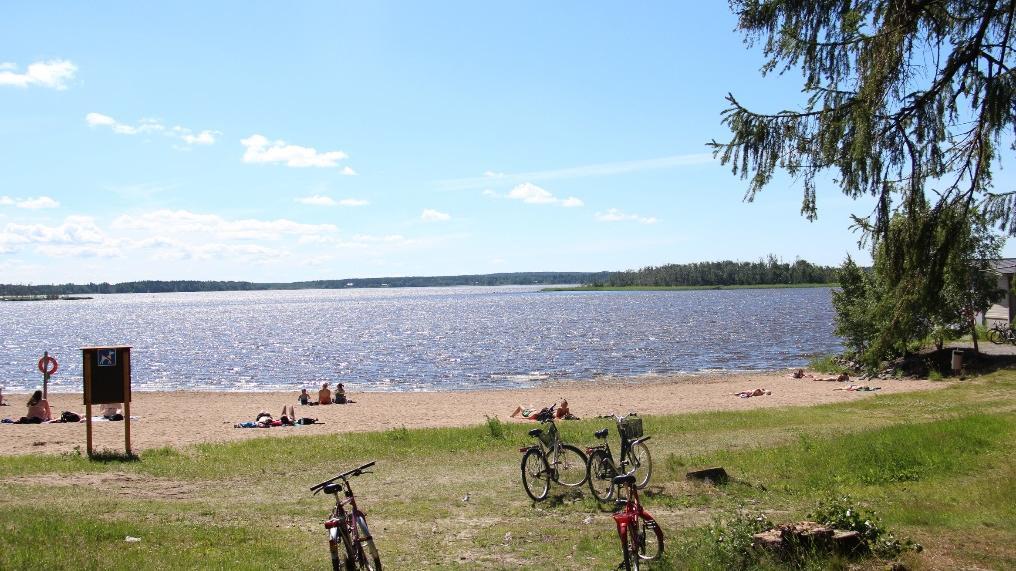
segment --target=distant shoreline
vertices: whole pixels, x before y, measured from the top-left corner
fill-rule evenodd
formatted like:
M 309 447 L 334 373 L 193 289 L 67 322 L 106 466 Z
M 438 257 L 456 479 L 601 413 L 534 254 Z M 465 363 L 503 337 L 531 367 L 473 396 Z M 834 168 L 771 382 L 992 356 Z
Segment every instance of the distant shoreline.
M 583 286 L 551 287 L 540 289 L 544 292 L 578 292 L 601 291 L 673 291 L 696 290 L 729 290 L 752 289 L 788 289 L 811 288 L 832 288 L 839 287 L 839 283 L 811 283 L 807 284 L 757 284 L 735 285 L 700 285 L 678 286 Z

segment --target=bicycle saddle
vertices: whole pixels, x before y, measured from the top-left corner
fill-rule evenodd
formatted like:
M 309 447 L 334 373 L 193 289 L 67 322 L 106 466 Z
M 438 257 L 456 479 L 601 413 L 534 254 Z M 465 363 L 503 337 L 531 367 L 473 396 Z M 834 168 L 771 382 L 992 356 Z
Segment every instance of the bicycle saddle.
M 606 438 L 608 433 L 609 429 L 605 428 L 595 432 L 594 435 L 597 438 Z
M 534 437 L 538 437 L 543 431 L 542 429 L 536 428 L 537 429 L 532 429 L 528 432 L 529 436 Z
M 635 476 L 632 474 L 625 474 L 613 478 L 612 483 L 615 485 L 622 486 L 636 482 L 635 481 Z
M 341 484 L 331 483 L 333 484 L 327 484 L 322 490 L 327 494 L 334 494 L 340 492 L 342 488 Z

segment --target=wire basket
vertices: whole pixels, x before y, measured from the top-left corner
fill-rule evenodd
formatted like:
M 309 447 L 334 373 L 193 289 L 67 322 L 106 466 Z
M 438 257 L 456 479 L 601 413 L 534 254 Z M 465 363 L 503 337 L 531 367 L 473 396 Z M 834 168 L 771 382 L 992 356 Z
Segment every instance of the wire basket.
M 642 418 L 636 417 L 625 417 L 620 422 L 620 432 L 628 439 L 639 438 L 643 436 L 643 425 Z

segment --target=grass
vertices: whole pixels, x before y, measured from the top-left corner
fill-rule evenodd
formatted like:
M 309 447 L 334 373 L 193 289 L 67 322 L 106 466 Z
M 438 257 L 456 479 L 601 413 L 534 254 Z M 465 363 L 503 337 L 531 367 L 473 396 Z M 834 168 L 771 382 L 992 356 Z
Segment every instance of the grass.
M 104 458 L 100 461 L 77 455 L 0 457 L 0 568 L 295 568 L 324 568 L 328 559 L 322 526 L 331 498 L 310 494 L 308 487 L 356 464 L 377 459 L 376 471 L 353 481 L 359 502 L 366 511 L 386 567 L 394 569 L 513 568 L 551 561 L 560 569 L 612 569 L 620 560 L 611 513 L 583 493 L 552 487 L 550 500 L 534 505 L 520 488 L 518 447 L 527 445 L 529 425 L 489 418 L 474 427 L 259 439 L 186 448 L 146 450 L 136 459 Z M 861 509 L 878 514 L 885 528 L 924 544 L 924 552 L 900 556 L 912 568 L 1016 568 L 1016 454 L 1010 444 L 1016 434 L 1016 371 L 1004 371 L 936 391 L 883 395 L 834 405 L 645 417 L 645 425 L 656 464 L 652 482 L 643 499 L 667 534 L 667 558 L 653 569 L 694 569 L 739 567 L 882 569 L 883 560 L 844 561 L 820 556 L 793 562 L 739 556 L 716 538 L 746 533 L 753 513 L 780 522 L 802 519 L 822 500 L 849 494 Z M 685 481 L 686 470 L 722 464 L 733 478 L 729 485 L 713 486 Z M 592 432 L 606 424 L 596 419 L 560 424 L 564 439 L 580 444 L 593 444 Z

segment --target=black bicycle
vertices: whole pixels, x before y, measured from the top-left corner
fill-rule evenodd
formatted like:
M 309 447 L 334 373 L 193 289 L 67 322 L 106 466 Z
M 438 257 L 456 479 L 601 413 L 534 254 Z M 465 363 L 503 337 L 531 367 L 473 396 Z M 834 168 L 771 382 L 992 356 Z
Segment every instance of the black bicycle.
M 375 571 L 381 571 L 382 567 L 378 553 L 366 522 L 365 514 L 357 506 L 354 495 L 348 479 L 367 473 L 366 469 L 375 465 L 373 461 L 345 472 L 310 488 L 315 494 L 322 490 L 327 494 L 335 495 L 336 504 L 329 518 L 324 524 L 329 534 L 329 547 L 333 571 L 354 571 L 360 569 Z M 339 492 L 344 492 L 344 499 L 340 498 Z M 340 479 L 343 483 L 333 483 Z M 346 510 L 347 504 L 350 509 Z
M 1016 344 L 1016 331 L 1009 324 L 997 323 L 987 332 L 987 339 L 993 343 L 998 344 L 1009 343 Z
M 601 418 L 611 418 L 615 420 L 620 438 L 620 462 L 616 463 L 607 439 L 609 429 L 605 428 L 594 433 L 595 437 L 603 440 L 603 444 L 588 448 L 587 477 L 592 494 L 601 502 L 609 502 L 614 498 L 616 486 L 613 479 L 619 475 L 633 475 L 638 489 L 643 489 L 648 485 L 652 472 L 652 457 L 645 443 L 651 436 L 643 436 L 642 418 L 631 412 L 627 417 L 611 415 Z
M 585 483 L 587 458 L 581 450 L 573 445 L 562 443 L 554 419 L 555 404 L 541 410 L 535 417 L 545 427 L 530 430 L 529 435 L 537 439 L 536 444 L 518 449 L 523 453 L 521 467 L 523 484 L 527 494 L 535 501 L 541 501 L 546 498 L 552 481 L 567 487 L 577 487 Z

